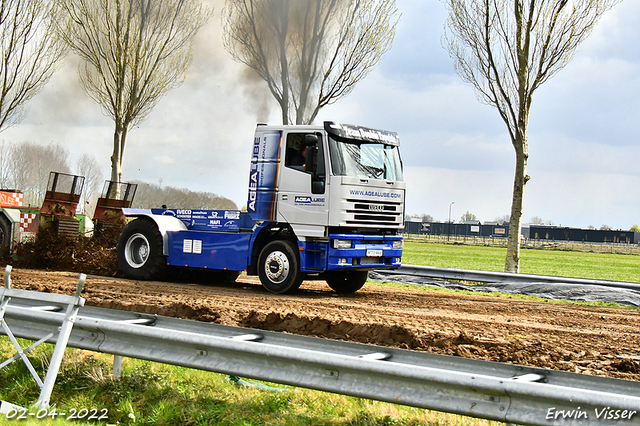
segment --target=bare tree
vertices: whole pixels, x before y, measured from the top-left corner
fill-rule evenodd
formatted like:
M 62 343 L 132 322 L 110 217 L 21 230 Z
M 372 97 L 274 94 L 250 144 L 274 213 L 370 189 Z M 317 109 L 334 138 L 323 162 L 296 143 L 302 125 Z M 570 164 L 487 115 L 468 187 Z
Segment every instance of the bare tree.
M 138 188 L 137 189 L 134 203 L 137 208 L 158 208 L 165 204 L 169 208 L 184 208 L 218 210 L 237 210 L 237 205 L 231 200 L 213 193 L 205 192 L 194 192 L 187 189 L 181 189 L 168 186 L 162 187 L 159 185 L 146 183 L 137 181 Z
M 56 2 L 41 0 L 2 0 L 0 4 L 0 40 L 2 47 L 0 61 L 0 131 L 21 121 L 26 113 L 26 103 L 39 92 L 58 68 L 62 58 L 66 55 L 66 47 L 55 37 L 51 36 L 54 23 L 56 19 Z
M 529 221 L 530 224 L 535 225 L 542 225 L 545 223 L 543 219 L 537 216 L 533 216 Z
M 234 59 L 253 69 L 267 84 L 269 89 L 281 108 L 283 124 L 307 124 L 313 122 L 320 109 L 349 94 L 358 82 L 367 76 L 377 65 L 382 57 L 392 46 L 398 17 L 395 0 L 309 0 L 301 1 L 283 0 L 227 0 L 222 16 L 224 31 L 224 45 Z
M 498 224 L 509 223 L 510 219 L 510 216 L 508 215 L 503 215 L 495 218 L 495 222 L 500 223 Z
M 603 13 L 620 0 L 445 0 L 449 13 L 444 43 L 454 61 L 456 71 L 463 80 L 473 85 L 480 101 L 495 107 L 506 125 L 516 154 L 516 166 L 513 190 L 507 253 L 505 263 L 505 272 L 518 272 L 520 260 L 520 237 L 524 191 L 526 183 L 530 178 L 527 173 L 528 153 L 528 126 L 531 103 L 534 91 L 566 65 L 571 59 L 578 45 L 585 40 Z
M 10 158 L 11 154 L 12 146 L 8 141 L 2 140 L 0 143 L 0 189 L 9 189 L 11 176 L 11 165 Z
M 76 173 L 79 175 L 84 177 L 84 186 L 79 205 L 80 205 L 83 212 L 93 211 L 95 208 L 95 203 L 99 196 L 100 186 L 104 181 L 102 171 L 96 158 L 94 155 L 85 153 L 77 160 L 76 167 Z
M 434 220 L 433 216 L 426 214 L 419 215 L 422 222 L 434 222 Z
M 70 168 L 68 162 L 69 150 L 59 145 L 55 145 L 41 146 L 32 142 L 24 142 L 13 146 L 12 145 L 10 157 L 10 184 L 13 188 L 23 191 L 25 196 L 25 203 L 32 205 L 40 205 L 43 201 L 46 191 L 50 172 L 55 171 L 63 173 L 70 173 Z
M 462 215 L 460 220 L 461 222 L 472 221 L 476 221 L 477 219 L 475 214 L 471 213 L 469 212 L 471 211 L 467 211 L 466 213 Z
M 192 43 L 197 31 L 205 24 L 212 12 L 196 0 L 123 0 L 119 1 L 103 0 L 59 0 L 62 8 L 68 18 L 60 25 L 58 33 L 71 49 L 85 61 L 79 70 L 80 80 L 87 94 L 102 106 L 104 113 L 115 121 L 113 154 L 111 158 L 111 181 L 122 182 L 122 165 L 129 129 L 144 120 L 163 95 L 183 82 L 192 60 Z

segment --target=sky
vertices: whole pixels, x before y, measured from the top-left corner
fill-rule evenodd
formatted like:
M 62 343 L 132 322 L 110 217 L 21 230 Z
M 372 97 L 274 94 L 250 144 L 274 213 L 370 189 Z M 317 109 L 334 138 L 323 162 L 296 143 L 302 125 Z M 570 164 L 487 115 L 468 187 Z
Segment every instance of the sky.
M 495 108 L 479 103 L 471 86 L 463 82 L 453 69 L 453 63 L 441 43 L 447 11 L 440 0 L 397 0 L 400 17 L 393 45 L 376 69 L 347 97 L 321 110 L 315 123 L 329 120 L 394 131 L 400 135 L 406 185 L 406 214 L 429 214 L 439 221 L 458 220 L 468 211 L 484 223 L 510 214 L 515 155 L 504 123 Z M 525 224 L 535 216 L 559 226 L 582 227 L 607 225 L 615 229 L 627 229 L 640 222 L 640 30 L 640 1 L 625 0 L 604 15 L 589 38 L 580 46 L 572 61 L 534 94 L 529 125 L 529 182 L 526 187 L 523 216 Z M 141 124 L 130 131 L 123 166 L 124 179 L 215 193 L 233 200 L 240 207 L 246 204 L 250 152 L 256 123 L 280 124 L 280 111 L 261 81 L 247 79 L 246 67 L 233 61 L 222 45 L 220 18 L 222 1 L 212 1 L 215 14 L 195 39 L 193 65 L 183 85 L 167 94 Z M 77 77 L 78 58 L 71 54 L 43 90 L 30 101 L 28 114 L 21 123 L 0 133 L 0 140 L 64 145 L 71 152 L 70 165 L 85 152 L 96 156 L 106 181 L 110 171 L 110 157 L 113 147 L 113 123 L 83 91 Z

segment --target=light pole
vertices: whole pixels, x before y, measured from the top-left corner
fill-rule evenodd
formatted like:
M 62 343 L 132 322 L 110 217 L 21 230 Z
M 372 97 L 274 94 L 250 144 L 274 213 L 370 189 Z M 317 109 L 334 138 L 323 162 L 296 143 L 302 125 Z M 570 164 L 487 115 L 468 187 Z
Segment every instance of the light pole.
M 450 240 L 451 228 L 451 213 L 452 205 L 456 202 L 451 202 L 449 208 L 449 215 L 448 232 L 448 241 Z

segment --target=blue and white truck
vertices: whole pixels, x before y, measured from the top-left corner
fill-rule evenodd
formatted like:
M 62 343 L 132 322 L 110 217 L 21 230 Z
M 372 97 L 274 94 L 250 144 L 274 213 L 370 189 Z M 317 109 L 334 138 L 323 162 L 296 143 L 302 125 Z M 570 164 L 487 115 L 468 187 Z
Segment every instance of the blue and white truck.
M 332 289 L 339 293 L 351 293 L 360 289 L 367 280 L 369 270 L 399 268 L 402 256 L 405 188 L 399 151 L 399 139 L 396 133 L 333 122 L 326 122 L 322 125 L 273 126 L 257 125 L 251 160 L 247 207 L 246 211 L 195 210 L 191 209 L 123 209 L 130 220 L 119 236 L 117 248 L 119 267 L 127 278 L 148 280 L 164 278 L 167 267 L 196 268 L 218 271 L 220 277 L 233 281 L 242 270 L 249 275 L 258 275 L 263 286 L 273 293 L 288 293 L 296 290 L 304 280 L 325 280 Z

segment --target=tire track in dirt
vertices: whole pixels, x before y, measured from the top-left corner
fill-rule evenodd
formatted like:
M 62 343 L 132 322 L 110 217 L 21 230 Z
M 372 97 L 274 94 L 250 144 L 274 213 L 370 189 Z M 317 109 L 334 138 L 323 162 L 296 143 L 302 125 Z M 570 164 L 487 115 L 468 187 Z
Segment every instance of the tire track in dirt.
M 185 283 L 145 282 L 89 275 L 83 293 L 88 305 L 269 330 L 403 348 L 444 354 L 630 379 L 640 381 L 640 311 L 632 310 L 526 301 L 485 296 L 465 295 L 367 285 L 356 294 L 345 296 L 334 293 L 324 283 L 304 282 L 301 292 L 291 295 L 275 295 L 265 292 L 254 277 L 241 276 L 237 282 L 229 285 L 209 285 Z M 77 273 L 16 269 L 12 272 L 13 286 L 32 290 L 72 294 L 77 284 Z

